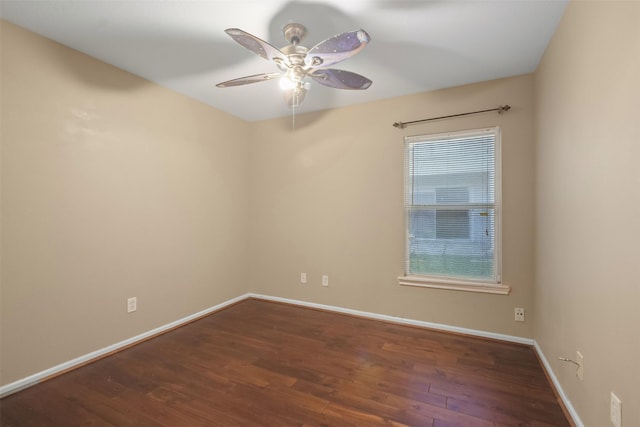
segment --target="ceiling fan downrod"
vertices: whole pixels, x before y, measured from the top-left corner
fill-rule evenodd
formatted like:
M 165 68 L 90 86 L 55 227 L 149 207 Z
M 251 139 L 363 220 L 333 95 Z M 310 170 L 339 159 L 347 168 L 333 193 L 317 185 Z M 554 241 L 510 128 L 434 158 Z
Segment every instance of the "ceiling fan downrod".
M 289 23 L 283 27 L 283 33 L 284 37 L 290 44 L 294 45 L 298 45 L 304 38 L 306 34 L 306 29 L 303 25 L 296 23 Z

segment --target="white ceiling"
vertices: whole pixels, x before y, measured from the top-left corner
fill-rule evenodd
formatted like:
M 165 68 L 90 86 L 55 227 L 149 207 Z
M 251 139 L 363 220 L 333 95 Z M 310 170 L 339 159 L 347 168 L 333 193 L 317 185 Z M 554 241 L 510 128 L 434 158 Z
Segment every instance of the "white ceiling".
M 276 80 L 238 87 L 216 88 L 215 84 L 233 78 L 277 70 L 274 64 L 266 61 L 240 46 L 224 33 L 225 28 L 238 27 L 281 48 L 287 44 L 280 30 L 289 22 L 298 22 L 307 27 L 308 33 L 302 44 L 308 47 L 336 34 L 363 27 L 373 39 L 364 50 L 354 57 L 332 67 L 356 72 L 373 80 L 373 85 L 366 91 L 344 91 L 313 84 L 298 112 L 315 111 L 527 73 L 534 71 L 564 11 L 566 0 L 422 0 L 293 0 L 211 0 L 205 1 L 159 0 L 0 0 L 0 13 L 2 18 L 111 64 L 246 120 L 252 121 L 291 115 L 284 103 Z

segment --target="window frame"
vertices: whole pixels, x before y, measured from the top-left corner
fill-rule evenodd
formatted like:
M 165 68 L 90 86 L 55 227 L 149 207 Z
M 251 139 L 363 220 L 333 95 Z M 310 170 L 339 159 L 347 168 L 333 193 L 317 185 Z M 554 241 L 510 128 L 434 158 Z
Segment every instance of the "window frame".
M 502 132 L 499 126 L 494 127 L 409 136 L 404 137 L 404 181 L 403 185 L 404 233 L 404 275 L 397 278 L 400 285 L 487 293 L 507 295 L 510 291 L 510 287 L 502 283 Z M 494 134 L 494 199 L 493 208 L 495 213 L 494 224 L 494 252 L 495 280 L 469 279 L 461 277 L 449 277 L 433 275 L 413 274 L 408 271 L 409 267 L 410 247 L 410 210 L 406 204 L 407 196 L 408 182 L 410 178 L 409 169 L 406 161 L 408 148 L 416 143 L 477 136 L 485 134 Z

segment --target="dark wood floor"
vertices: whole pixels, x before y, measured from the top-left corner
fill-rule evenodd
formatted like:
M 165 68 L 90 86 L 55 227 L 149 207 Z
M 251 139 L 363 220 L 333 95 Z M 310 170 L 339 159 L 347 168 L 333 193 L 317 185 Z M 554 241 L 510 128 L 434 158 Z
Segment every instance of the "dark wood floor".
M 258 300 L 248 300 L 181 328 L 3 399 L 0 404 L 2 426 L 372 426 L 540 426 L 569 426 L 532 349 L 526 346 L 461 336 Z

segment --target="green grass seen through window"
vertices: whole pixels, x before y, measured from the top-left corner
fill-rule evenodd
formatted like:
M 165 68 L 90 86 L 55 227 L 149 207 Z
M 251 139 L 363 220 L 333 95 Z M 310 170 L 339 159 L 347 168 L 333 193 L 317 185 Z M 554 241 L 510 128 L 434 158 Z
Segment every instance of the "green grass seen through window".
M 411 254 L 410 261 L 410 274 L 456 277 L 471 279 L 480 279 L 485 280 L 493 278 L 493 260 L 484 259 L 471 256 L 459 255 L 447 255 Z

